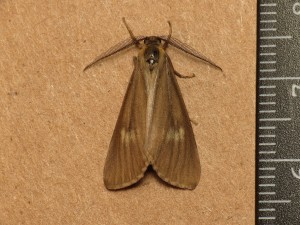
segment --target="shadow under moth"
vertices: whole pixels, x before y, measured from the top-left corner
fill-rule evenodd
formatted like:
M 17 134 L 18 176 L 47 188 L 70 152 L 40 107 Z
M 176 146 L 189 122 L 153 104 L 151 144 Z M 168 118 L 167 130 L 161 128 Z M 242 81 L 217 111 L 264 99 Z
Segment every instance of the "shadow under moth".
M 114 46 L 99 56 L 83 69 L 85 70 L 101 60 L 134 45 L 139 49 L 138 57 L 134 57 L 134 68 L 111 140 L 104 168 L 104 183 L 107 189 L 114 190 L 125 188 L 139 181 L 143 177 L 148 166 L 152 166 L 155 171 L 160 178 L 171 185 L 179 188 L 190 189 L 194 189 L 199 182 L 200 176 L 200 162 L 196 143 L 190 119 L 181 93 L 175 76 L 182 78 L 190 78 L 194 76 L 183 76 L 174 69 L 171 61 L 166 51 L 169 44 L 221 70 L 220 67 L 194 49 L 171 36 L 172 32 L 171 22 L 169 22 L 169 36 L 134 36 L 132 31 L 129 27 L 124 18 L 123 21 L 131 37 Z

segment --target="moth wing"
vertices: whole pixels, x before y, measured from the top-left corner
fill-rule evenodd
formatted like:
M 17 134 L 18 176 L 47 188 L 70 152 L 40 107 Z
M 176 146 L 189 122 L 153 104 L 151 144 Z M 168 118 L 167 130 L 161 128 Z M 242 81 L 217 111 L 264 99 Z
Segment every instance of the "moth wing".
M 135 67 L 128 86 L 118 118 L 116 125 L 110 144 L 104 168 L 104 182 L 107 189 L 120 189 L 132 185 L 142 178 L 149 163 L 144 151 L 145 127 L 146 119 L 144 115 L 146 115 L 146 98 L 145 87 L 138 63 L 134 60 Z
M 177 82 L 172 64 L 168 56 L 166 54 L 166 60 L 160 71 L 160 77 L 158 83 L 157 93 L 154 102 L 152 128 L 150 137 L 152 145 L 149 149 L 152 157 L 152 164 L 159 177 L 171 185 L 182 188 L 193 189 L 196 187 L 199 182 L 200 176 L 200 162 L 196 143 L 189 116 Z

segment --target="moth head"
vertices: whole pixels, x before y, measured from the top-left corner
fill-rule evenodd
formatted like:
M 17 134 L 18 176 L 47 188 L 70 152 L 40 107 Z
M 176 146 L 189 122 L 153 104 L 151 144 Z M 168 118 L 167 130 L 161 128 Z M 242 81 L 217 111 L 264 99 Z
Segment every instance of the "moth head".
M 161 39 L 157 37 L 153 36 L 149 37 L 147 37 L 144 39 L 144 43 L 146 46 L 144 53 L 144 57 L 146 62 L 148 63 L 150 70 L 152 70 L 158 62 L 159 60 L 160 54 L 159 47 L 161 44 Z
M 161 43 L 161 39 L 159 37 L 153 36 L 149 36 L 151 37 L 146 37 L 144 40 L 144 44 L 148 46 L 150 45 L 154 45 L 159 46 Z

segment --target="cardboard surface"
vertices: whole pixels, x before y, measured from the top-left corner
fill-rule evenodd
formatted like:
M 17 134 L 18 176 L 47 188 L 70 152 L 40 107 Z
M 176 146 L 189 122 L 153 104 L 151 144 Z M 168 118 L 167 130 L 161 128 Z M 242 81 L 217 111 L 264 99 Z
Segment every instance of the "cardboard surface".
M 245 225 L 254 224 L 255 89 L 256 1 L 218 1 L 180 0 L 144 1 L 37 1 L 5 1 L 0 2 L 0 143 L 0 224 L 190 224 Z M 193 191 L 175 189 L 160 182 L 153 173 L 148 173 L 139 185 L 123 191 L 111 192 L 105 189 L 102 179 L 103 167 L 108 147 L 127 85 L 133 69 L 132 57 L 137 54 L 137 49 L 131 48 L 103 61 L 84 73 L 83 68 L 96 56 L 118 42 L 127 38 L 128 34 L 121 20 L 124 15 L 136 35 L 160 35 L 168 33 L 167 19 L 172 22 L 174 36 L 198 50 L 222 67 L 225 74 L 171 47 L 167 50 L 177 71 L 185 75 L 197 74 L 194 79 L 178 79 L 190 116 L 199 125 L 193 126 L 199 150 L 202 171 L 200 185 Z

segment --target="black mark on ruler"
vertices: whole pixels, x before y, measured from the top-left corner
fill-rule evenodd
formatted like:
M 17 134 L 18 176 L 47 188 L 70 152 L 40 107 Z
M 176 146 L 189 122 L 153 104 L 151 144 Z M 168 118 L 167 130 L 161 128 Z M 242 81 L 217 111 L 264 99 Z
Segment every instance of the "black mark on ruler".
M 300 225 L 300 215 L 300 62 L 300 0 L 258 0 L 257 74 L 257 103 L 256 136 L 256 224 L 260 225 L 267 224 L 277 224 Z

